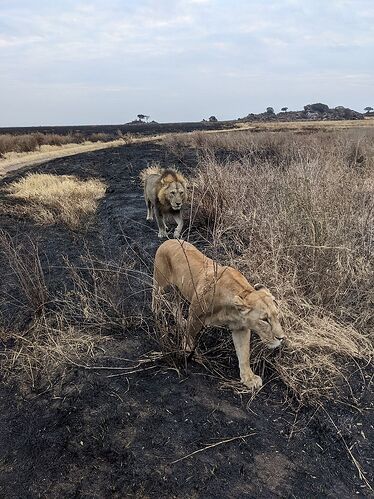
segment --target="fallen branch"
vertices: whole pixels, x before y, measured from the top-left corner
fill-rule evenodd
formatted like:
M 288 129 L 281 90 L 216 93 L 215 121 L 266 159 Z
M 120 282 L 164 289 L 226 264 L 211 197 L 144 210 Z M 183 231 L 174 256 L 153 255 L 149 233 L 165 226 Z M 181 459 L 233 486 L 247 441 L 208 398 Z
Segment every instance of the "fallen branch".
M 223 440 L 214 444 L 209 445 L 203 448 L 197 450 L 170 463 L 170 465 L 175 464 L 178 462 L 182 461 L 196 454 L 220 445 L 226 443 L 240 439 L 244 439 L 250 436 L 252 436 L 256 434 L 256 432 L 255 432 L 244 435 L 242 435 Z

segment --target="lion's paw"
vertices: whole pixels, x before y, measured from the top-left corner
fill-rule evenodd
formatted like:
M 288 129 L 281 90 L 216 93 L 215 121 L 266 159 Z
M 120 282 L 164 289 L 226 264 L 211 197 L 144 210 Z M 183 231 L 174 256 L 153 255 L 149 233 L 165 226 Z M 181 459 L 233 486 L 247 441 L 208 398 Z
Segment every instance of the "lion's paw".
M 167 234 L 166 231 L 159 231 L 158 236 L 158 238 L 162 239 L 163 238 L 167 238 Z
M 259 389 L 262 385 L 262 380 L 260 376 L 254 375 L 253 376 L 244 378 L 241 380 L 244 385 L 251 389 Z

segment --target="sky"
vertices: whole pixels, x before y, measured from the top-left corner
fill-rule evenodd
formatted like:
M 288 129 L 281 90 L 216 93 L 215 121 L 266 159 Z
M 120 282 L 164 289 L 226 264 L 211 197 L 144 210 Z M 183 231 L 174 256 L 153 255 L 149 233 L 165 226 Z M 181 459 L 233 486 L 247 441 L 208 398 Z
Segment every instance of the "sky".
M 361 111 L 367 106 L 374 106 L 374 0 L 61 0 L 0 0 L 0 126 L 66 125 L 87 124 L 119 124 L 135 119 L 137 114 L 145 114 L 159 122 L 199 121 L 212 115 L 221 120 L 242 117 L 251 112 L 258 113 L 271 106 L 277 111 L 285 106 L 292 110 L 301 109 L 307 103 L 322 102 L 332 107 L 342 105 Z

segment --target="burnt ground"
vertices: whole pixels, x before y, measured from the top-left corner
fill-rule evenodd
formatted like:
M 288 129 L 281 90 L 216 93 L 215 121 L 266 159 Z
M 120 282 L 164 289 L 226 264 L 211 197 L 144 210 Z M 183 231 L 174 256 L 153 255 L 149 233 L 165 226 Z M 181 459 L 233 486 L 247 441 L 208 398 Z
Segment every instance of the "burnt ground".
M 236 122 L 235 120 L 227 121 L 211 122 L 207 121 L 174 123 L 132 123 L 113 125 L 82 125 L 60 126 L 45 126 L 23 127 L 0 127 L 0 134 L 14 134 L 12 135 L 34 133 L 38 132 L 43 133 L 54 133 L 64 135 L 71 133 L 80 133 L 88 138 L 93 133 L 105 133 L 116 137 L 119 130 L 123 133 L 139 134 L 143 136 L 166 133 L 172 133 L 198 131 L 205 130 L 219 130 L 232 127 Z
M 150 369 L 125 375 L 118 371 L 91 369 L 68 365 L 63 374 L 56 374 L 48 384 L 40 380 L 34 386 L 18 380 L 3 379 L 0 385 L 0 498 L 102 498 L 145 497 L 206 498 L 335 497 L 346 498 L 371 496 L 350 456 L 350 451 L 366 472 L 366 478 L 373 483 L 371 445 L 374 435 L 372 417 L 373 401 L 369 391 L 358 381 L 354 385 L 354 398 L 326 403 L 324 407 L 301 407 L 291 400 L 281 382 L 269 372 L 265 372 L 265 386 L 254 398 L 221 388 L 219 379 L 193 361 L 180 375 L 162 363 L 152 364 Z M 56 293 L 70 284 L 62 264 L 64 255 L 79 266 L 81 254 L 88 249 L 100 258 L 130 253 L 140 269 L 151 265 L 152 257 L 159 243 L 154 225 L 145 221 L 145 207 L 137 175 L 153 159 L 170 166 L 172 159 L 161 145 L 149 143 L 127 146 L 58 159 L 32 169 L 34 171 L 76 175 L 81 178 L 100 177 L 108 184 L 108 191 L 98 210 L 96 221 L 81 234 L 73 233 L 62 226 L 39 227 L 28 219 L 1 212 L 0 227 L 10 233 L 20 247 L 33 240 L 38 243 L 49 286 Z M 113 332 L 111 339 L 91 365 L 123 366 L 158 347 L 142 328 L 129 326 Z M 8 263 L 2 255 L 0 263 L 4 278 L 0 284 L 2 320 L 5 328 L 25 328 L 30 318 L 10 273 Z M 150 323 L 149 291 L 138 281 L 136 294 L 132 285 L 123 289 L 125 307 L 135 313 L 143 313 Z M 177 463 L 173 462 L 208 445 L 244 435 L 248 435 L 195 454 Z M 228 377 L 238 378 L 235 360 L 227 363 Z M 28 168 L 10 174 L 2 180 L 1 186 L 25 173 Z M 185 157 L 186 166 L 194 167 L 194 154 Z M 12 347 L 0 342 L 0 352 Z M 1 191 L 1 204 L 9 203 Z

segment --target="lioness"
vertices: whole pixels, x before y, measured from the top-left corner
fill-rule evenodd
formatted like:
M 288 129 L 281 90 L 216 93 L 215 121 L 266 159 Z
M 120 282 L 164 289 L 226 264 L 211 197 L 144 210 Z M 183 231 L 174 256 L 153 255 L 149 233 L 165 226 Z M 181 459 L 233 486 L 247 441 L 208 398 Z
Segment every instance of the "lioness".
M 160 238 L 167 237 L 167 227 L 165 223 L 165 215 L 172 215 L 177 224 L 174 234 L 174 238 L 179 238 L 183 227 L 183 220 L 181 211 L 183 203 L 187 200 L 187 180 L 178 172 L 171 169 L 162 169 L 158 167 L 149 167 L 141 172 L 140 177 L 144 187 L 144 195 L 147 208 L 147 220 L 153 220 L 153 213 L 155 215 L 159 230 L 158 237 Z
M 152 305 L 153 309 L 157 312 L 157 301 L 159 293 L 169 285 L 176 285 L 183 297 L 190 303 L 187 327 L 186 350 L 194 350 L 196 336 L 204 326 L 227 326 L 231 331 L 239 363 L 241 382 L 250 388 L 259 388 L 262 384 L 262 379 L 253 373 L 249 365 L 250 343 L 250 336 L 251 330 L 255 331 L 269 348 L 275 348 L 279 346 L 285 337 L 279 320 L 277 307 L 274 298 L 268 289 L 261 285 L 251 286 L 244 276 L 237 270 L 231 267 L 220 265 L 204 255 L 191 244 L 184 241 L 172 239 L 161 244 L 156 253 L 154 264 L 154 283 Z

